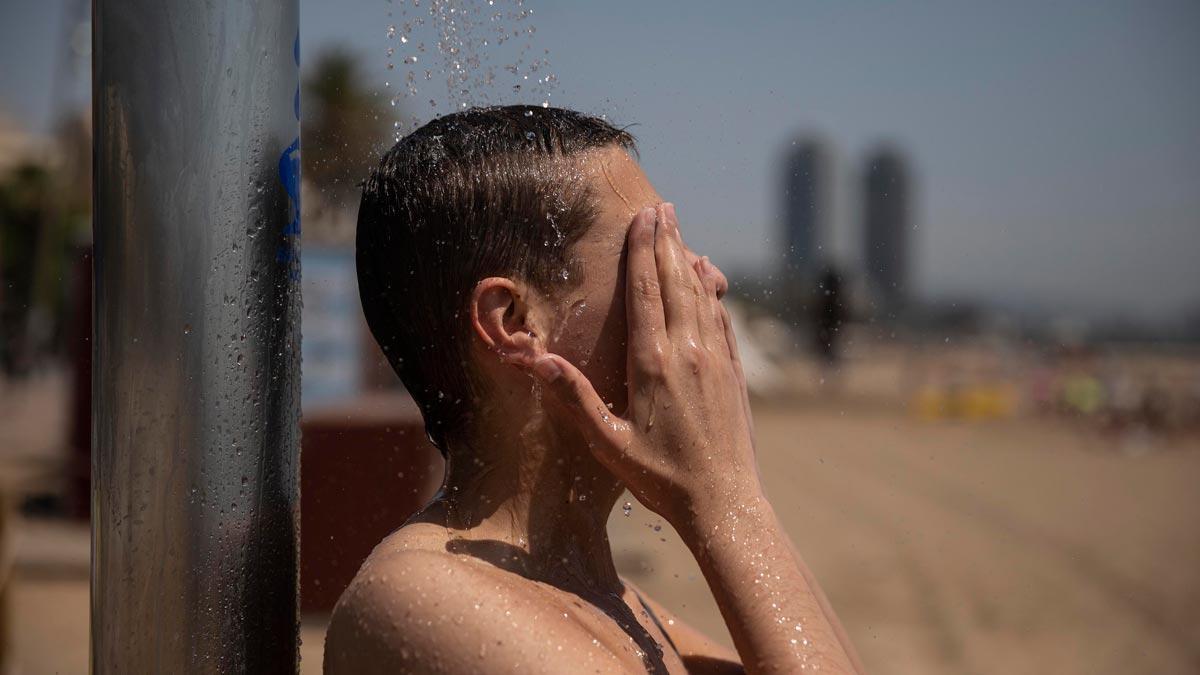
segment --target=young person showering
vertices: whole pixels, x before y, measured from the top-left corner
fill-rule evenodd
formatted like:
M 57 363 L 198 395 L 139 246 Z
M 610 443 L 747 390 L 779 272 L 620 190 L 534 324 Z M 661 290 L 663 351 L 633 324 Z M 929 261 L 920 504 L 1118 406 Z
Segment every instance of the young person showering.
M 633 137 L 601 120 L 565 109 L 515 106 L 469 110 L 434 120 L 397 143 L 366 182 L 358 220 L 357 259 L 361 298 L 371 331 L 421 409 L 428 433 L 449 460 L 444 485 L 434 501 L 376 547 L 336 606 L 326 640 L 325 671 L 332 674 L 421 673 L 862 672 L 849 641 L 820 589 L 778 523 L 759 480 L 746 387 L 730 322 L 721 300 L 728 283 L 715 265 L 686 248 L 674 206 L 662 200 L 635 160 Z M 736 645 L 736 654 L 708 640 L 616 573 L 605 524 L 624 488 L 675 528 L 701 567 Z

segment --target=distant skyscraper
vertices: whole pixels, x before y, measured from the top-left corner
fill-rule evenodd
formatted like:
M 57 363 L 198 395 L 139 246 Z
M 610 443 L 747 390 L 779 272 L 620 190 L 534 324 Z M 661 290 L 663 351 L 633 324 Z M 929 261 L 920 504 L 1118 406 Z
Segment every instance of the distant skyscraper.
M 795 141 L 785 154 L 783 172 L 783 240 L 785 245 L 783 278 L 787 284 L 807 284 L 814 280 L 823 261 L 821 251 L 823 240 L 828 235 L 832 196 L 832 174 L 830 153 L 823 143 L 813 137 Z
M 884 148 L 872 152 L 867 158 L 863 189 L 863 262 L 870 289 L 882 311 L 893 315 L 901 309 L 907 296 L 909 279 L 909 234 L 911 230 L 911 186 L 906 162 L 900 153 L 893 149 Z

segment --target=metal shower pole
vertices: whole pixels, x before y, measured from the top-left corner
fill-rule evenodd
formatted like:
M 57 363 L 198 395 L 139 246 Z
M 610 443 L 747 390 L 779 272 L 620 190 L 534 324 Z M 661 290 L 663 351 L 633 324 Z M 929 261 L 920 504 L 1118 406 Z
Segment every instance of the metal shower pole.
M 94 0 L 93 66 L 95 263 L 91 651 L 92 673 L 293 673 L 297 670 L 298 480 L 299 456 L 299 129 L 297 0 L 261 2 L 199 2 L 195 0 Z

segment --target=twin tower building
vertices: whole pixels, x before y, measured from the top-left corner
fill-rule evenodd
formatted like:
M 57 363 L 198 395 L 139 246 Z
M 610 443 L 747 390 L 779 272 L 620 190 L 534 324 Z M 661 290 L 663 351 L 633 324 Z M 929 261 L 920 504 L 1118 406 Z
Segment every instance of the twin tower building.
M 814 287 L 819 295 L 831 283 L 841 286 L 844 274 L 860 275 L 867 313 L 879 318 L 895 318 L 903 312 L 907 300 L 911 270 L 912 182 L 907 162 L 898 149 L 884 146 L 869 152 L 856 176 L 841 182 L 831 148 L 819 138 L 806 138 L 795 141 L 784 155 L 782 217 L 784 248 L 782 278 L 797 299 L 809 296 Z M 852 223 L 858 226 L 847 229 L 835 227 L 835 223 Z

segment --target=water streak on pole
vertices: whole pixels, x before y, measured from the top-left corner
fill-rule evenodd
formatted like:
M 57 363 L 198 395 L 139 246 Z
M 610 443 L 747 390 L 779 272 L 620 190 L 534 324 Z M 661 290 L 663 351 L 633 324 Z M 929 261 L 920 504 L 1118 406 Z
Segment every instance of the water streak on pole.
M 299 329 L 299 199 L 298 10 L 296 0 L 251 3 L 184 0 L 95 0 L 94 13 L 95 249 L 93 475 L 92 673 L 294 673 L 297 668 Z

